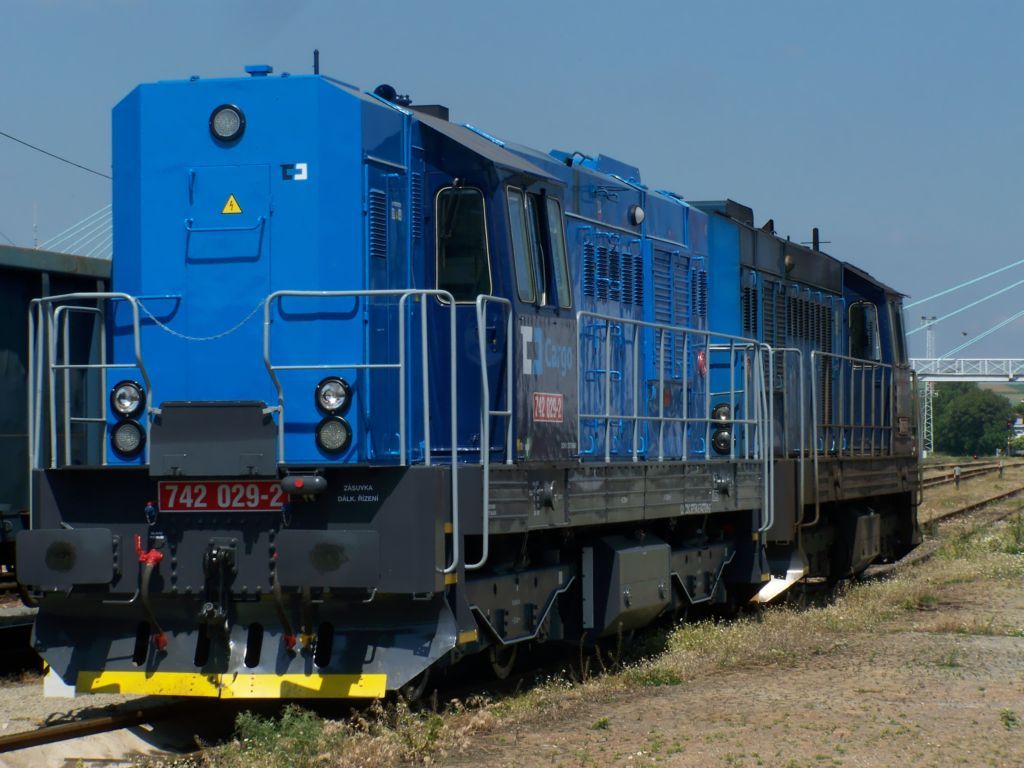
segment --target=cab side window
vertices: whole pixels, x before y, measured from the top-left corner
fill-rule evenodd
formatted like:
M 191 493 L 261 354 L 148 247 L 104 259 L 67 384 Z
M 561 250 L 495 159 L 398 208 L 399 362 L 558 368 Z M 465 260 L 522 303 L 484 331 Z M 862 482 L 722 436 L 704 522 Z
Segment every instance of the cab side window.
M 520 189 L 509 187 L 507 193 L 512 251 L 518 296 L 521 302 L 568 308 L 572 305 L 561 207 L 558 200 L 545 194 L 525 193 Z
M 436 201 L 437 243 L 437 287 L 451 293 L 456 302 L 473 302 L 479 294 L 491 294 L 491 281 L 488 254 L 484 199 L 481 191 L 473 188 L 458 188 L 450 187 L 439 190 Z
M 568 273 L 565 239 L 561 207 L 556 198 L 545 196 L 548 239 L 551 246 L 550 253 L 550 258 L 559 307 L 570 308 L 572 303 L 570 284 Z
M 859 301 L 850 305 L 848 314 L 849 320 L 849 353 L 850 357 L 868 361 L 877 362 L 881 361 L 881 352 L 877 308 L 874 304 L 864 301 Z
M 898 364 L 906 364 L 907 360 L 905 338 L 902 317 L 902 310 L 899 302 L 894 301 L 889 303 L 890 310 L 892 319 L 893 347 L 895 351 L 895 362 Z
M 522 303 L 535 303 L 537 296 L 536 281 L 531 244 L 531 237 L 528 227 L 524 202 L 525 198 L 521 190 L 508 187 L 507 193 L 511 242 L 518 297 Z

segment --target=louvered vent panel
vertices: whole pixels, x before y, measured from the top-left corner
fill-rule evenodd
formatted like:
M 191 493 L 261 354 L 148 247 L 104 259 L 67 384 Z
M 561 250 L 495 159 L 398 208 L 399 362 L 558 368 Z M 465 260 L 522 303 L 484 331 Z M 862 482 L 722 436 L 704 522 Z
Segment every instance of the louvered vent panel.
M 608 259 L 609 297 L 611 301 L 621 302 L 623 297 L 623 279 L 621 265 L 621 252 L 615 248 L 608 251 Z
M 387 259 L 387 239 L 388 231 L 387 208 L 387 197 L 385 193 L 379 190 L 370 190 L 369 195 L 369 252 L 371 257 Z
M 643 260 L 640 254 L 632 256 L 633 264 L 633 303 L 638 306 L 642 306 L 644 298 L 644 279 Z
M 670 268 L 670 257 L 667 252 L 655 250 L 653 264 L 653 288 L 654 318 L 656 323 L 671 324 L 672 318 Z
M 597 246 L 596 291 L 596 295 L 597 299 L 607 301 L 609 297 L 610 263 L 609 265 L 609 249 L 605 246 Z
M 423 235 L 423 185 L 422 174 L 418 173 L 413 173 L 411 177 L 411 203 L 412 219 L 411 228 L 413 239 L 421 239 Z
M 690 304 L 691 287 L 690 282 L 690 264 L 688 258 L 678 255 L 673 259 L 672 272 L 673 313 L 672 324 L 676 326 L 693 327 L 691 314 L 692 308 Z M 672 346 L 673 362 L 677 370 L 681 369 L 685 339 L 685 333 L 673 333 Z
M 619 254 L 619 266 L 621 281 L 620 299 L 623 303 L 628 305 L 634 303 L 634 264 L 632 255 L 626 251 Z
M 583 248 L 583 258 L 582 279 L 584 296 L 593 298 L 596 294 L 595 286 L 596 284 L 596 264 L 595 249 L 593 243 L 589 242 L 585 242 Z
M 775 348 L 785 346 L 786 341 L 787 317 L 786 296 L 778 283 L 773 281 L 765 281 L 762 287 L 762 317 L 763 341 Z M 784 383 L 784 356 L 781 352 L 773 355 L 774 385 L 780 388 Z
M 670 267 L 671 263 L 670 253 L 655 249 L 652 263 L 654 316 L 655 323 L 672 324 L 672 301 Z M 658 330 L 655 334 L 655 344 L 653 352 L 653 358 L 656 366 L 657 364 L 662 337 L 662 331 Z M 671 356 L 671 350 L 666 339 L 666 355 Z M 670 370 L 670 361 L 666 360 L 666 372 Z
M 757 321 L 758 305 L 756 288 L 752 286 L 744 286 L 742 291 L 741 300 L 743 332 L 748 338 L 755 338 L 757 333 Z
M 820 399 L 819 404 L 820 415 L 818 420 L 831 421 L 833 402 L 833 388 L 830 374 L 831 368 L 829 358 L 819 357 L 816 374 L 819 382 Z M 821 306 L 823 322 L 821 351 L 832 352 L 833 314 L 830 307 Z
M 696 317 L 707 318 L 708 302 L 708 289 L 707 272 L 703 269 L 699 269 L 694 273 L 693 296 L 693 312 Z

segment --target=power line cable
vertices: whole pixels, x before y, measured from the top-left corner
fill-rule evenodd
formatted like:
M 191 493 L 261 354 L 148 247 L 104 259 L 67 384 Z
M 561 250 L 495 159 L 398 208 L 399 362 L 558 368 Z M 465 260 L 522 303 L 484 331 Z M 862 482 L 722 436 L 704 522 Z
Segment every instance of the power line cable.
M 0 232 L 0 237 L 1 237 L 13 246 L 15 246 L 15 243 L 5 234 L 1 231 Z
M 80 164 L 61 156 L 48 151 L 21 139 L 4 132 L 0 130 L 0 135 L 50 157 L 93 174 L 108 179 L 113 179 L 110 175 L 104 173 Z
M 963 312 L 986 301 L 1024 284 L 1024 279 L 1014 283 L 942 316 L 934 320 L 930 320 L 928 324 L 933 325 L 943 321 Z M 907 332 L 907 336 L 911 335 L 925 329 L 928 325 L 922 325 Z
M 956 354 L 974 343 L 983 339 L 1024 316 L 1024 310 L 1023 310 L 1000 322 L 983 332 L 944 353 L 940 358 L 948 358 Z
M 931 300 L 948 294 L 1015 267 L 1024 264 L 1024 258 L 1015 262 L 977 277 L 968 281 L 926 297 L 904 305 L 904 309 L 910 309 L 916 306 Z

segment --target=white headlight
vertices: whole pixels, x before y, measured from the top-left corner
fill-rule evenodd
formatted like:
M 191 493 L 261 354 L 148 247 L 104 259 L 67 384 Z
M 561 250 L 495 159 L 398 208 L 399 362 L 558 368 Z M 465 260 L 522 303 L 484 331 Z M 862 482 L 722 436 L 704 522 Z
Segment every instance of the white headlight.
M 316 397 L 318 406 L 329 413 L 342 412 L 346 409 L 350 401 L 351 389 L 346 381 L 337 377 L 330 377 L 317 384 Z
M 240 109 L 232 105 L 222 105 L 214 110 L 210 118 L 210 130 L 215 137 L 223 141 L 232 141 L 240 137 L 245 127 L 245 118 Z
M 139 413 L 144 406 L 144 396 L 141 388 L 137 383 L 130 381 L 122 381 L 111 390 L 110 402 L 112 409 L 118 414 L 124 416 L 133 416 Z

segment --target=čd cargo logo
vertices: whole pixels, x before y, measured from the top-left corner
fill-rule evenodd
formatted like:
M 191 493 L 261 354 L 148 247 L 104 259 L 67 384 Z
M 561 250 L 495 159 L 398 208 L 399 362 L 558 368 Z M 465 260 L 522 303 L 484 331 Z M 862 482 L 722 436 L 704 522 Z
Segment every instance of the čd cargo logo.
M 558 344 L 546 338 L 542 329 L 538 327 L 525 325 L 520 327 L 522 339 L 523 361 L 523 374 L 528 375 L 541 375 L 546 368 L 557 370 L 560 376 L 565 376 L 573 365 L 573 348 L 568 345 Z
M 538 422 L 545 422 L 562 423 L 564 411 L 563 394 L 535 392 L 533 395 L 533 421 Z

